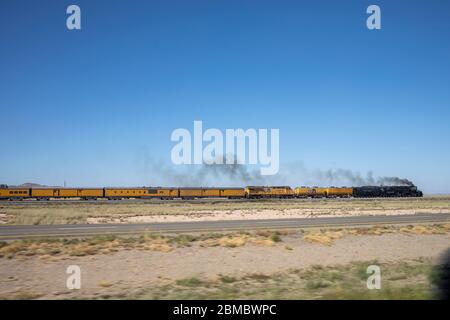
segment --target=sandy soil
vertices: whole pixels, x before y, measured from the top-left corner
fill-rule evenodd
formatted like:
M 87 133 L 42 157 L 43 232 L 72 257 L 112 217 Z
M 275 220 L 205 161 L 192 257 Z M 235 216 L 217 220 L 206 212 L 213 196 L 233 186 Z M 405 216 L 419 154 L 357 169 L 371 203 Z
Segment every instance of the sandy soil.
M 181 248 L 168 252 L 125 250 L 110 254 L 80 257 L 67 257 L 55 261 L 34 257 L 25 257 L 10 259 L 0 259 L 0 297 L 7 297 L 23 293 L 39 295 L 43 298 L 64 298 L 95 297 L 104 294 L 118 294 L 125 291 L 129 292 L 150 286 L 160 286 L 178 279 L 194 276 L 207 279 L 216 279 L 219 274 L 240 276 L 251 273 L 261 273 L 268 274 L 285 270 L 309 268 L 313 265 L 329 265 L 344 264 L 356 261 L 366 261 L 377 260 L 381 263 L 400 261 L 419 258 L 436 258 L 450 247 L 450 235 L 424 235 L 386 234 L 379 236 L 369 236 L 347 237 L 338 240 L 331 246 L 309 243 L 303 240 L 297 235 L 288 236 L 274 246 L 256 246 L 252 245 L 234 248 L 214 247 L 201 248 L 195 245 L 191 247 Z M 81 267 L 82 277 L 82 288 L 78 290 L 67 290 L 66 285 L 66 268 L 70 265 L 77 265 Z
M 326 217 L 349 216 L 384 215 L 410 215 L 418 213 L 430 213 L 437 214 L 450 212 L 446 209 L 433 209 L 383 210 L 334 210 L 332 213 L 331 210 L 309 209 L 282 209 L 278 210 L 270 209 L 250 209 L 248 210 L 222 210 L 200 211 L 192 211 L 185 214 L 171 215 L 144 215 L 123 217 L 91 217 L 86 219 L 87 224 L 122 223 L 140 223 L 163 222 L 201 221 L 236 220 L 276 219 L 283 218 L 303 218 Z

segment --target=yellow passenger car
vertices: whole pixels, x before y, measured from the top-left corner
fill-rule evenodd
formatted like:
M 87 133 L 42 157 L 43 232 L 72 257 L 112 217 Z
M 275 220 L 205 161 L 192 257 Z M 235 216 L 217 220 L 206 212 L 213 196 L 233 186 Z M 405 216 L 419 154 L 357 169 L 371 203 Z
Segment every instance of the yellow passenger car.
M 90 199 L 94 199 L 103 197 L 103 189 L 97 188 L 31 188 L 31 197 L 38 199 L 63 198 L 75 198 Z
M 145 191 L 147 191 L 144 195 L 144 197 L 154 198 L 169 199 L 177 198 L 179 196 L 178 192 L 178 188 L 168 188 L 156 187 L 154 188 L 149 188 Z
M 221 189 L 220 190 L 220 195 L 221 197 L 234 198 L 244 198 L 245 196 L 245 189 L 243 188 L 223 188 Z
M 202 190 L 204 189 L 200 188 L 179 188 L 179 197 L 183 198 L 181 199 L 186 199 L 201 198 L 203 194 Z
M 56 188 L 32 188 L 32 197 L 38 199 L 43 199 L 58 198 L 60 193 L 60 189 Z
M 30 197 L 30 189 L 26 188 L 7 188 L 6 186 L 2 188 L 0 188 L 0 199 L 13 199 L 11 200 L 18 199 L 22 199 Z
M 78 189 L 77 194 L 78 197 L 87 199 L 88 198 L 100 198 L 104 197 L 104 189 L 96 188 L 85 188 L 81 189 Z
M 145 196 L 148 195 L 148 188 L 105 188 L 104 192 L 106 198 L 111 199 L 132 198 L 140 198 Z
M 220 197 L 221 195 L 220 189 L 218 188 L 203 188 L 202 191 L 202 197 Z
M 74 198 L 79 197 L 79 194 L 78 189 L 68 188 L 61 188 L 57 189 L 53 189 L 56 190 L 55 195 L 56 197 L 67 198 Z

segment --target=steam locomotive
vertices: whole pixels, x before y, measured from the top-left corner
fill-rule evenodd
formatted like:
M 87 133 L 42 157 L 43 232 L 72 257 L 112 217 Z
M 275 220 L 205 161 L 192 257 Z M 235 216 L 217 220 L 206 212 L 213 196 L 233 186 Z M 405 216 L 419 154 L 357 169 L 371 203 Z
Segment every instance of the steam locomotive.
M 423 195 L 422 191 L 418 190 L 416 186 L 413 185 L 409 186 L 371 186 L 353 187 L 353 196 L 358 198 L 377 197 L 422 197 Z

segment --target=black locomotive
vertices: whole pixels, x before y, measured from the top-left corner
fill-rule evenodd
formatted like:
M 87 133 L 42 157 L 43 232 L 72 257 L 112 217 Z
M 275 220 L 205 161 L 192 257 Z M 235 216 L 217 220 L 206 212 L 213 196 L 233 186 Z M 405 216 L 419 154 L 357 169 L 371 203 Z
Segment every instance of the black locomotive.
M 353 187 L 353 197 L 359 198 L 382 197 L 422 197 L 423 195 L 422 191 L 418 190 L 416 186 L 413 185 L 409 186 L 371 186 Z

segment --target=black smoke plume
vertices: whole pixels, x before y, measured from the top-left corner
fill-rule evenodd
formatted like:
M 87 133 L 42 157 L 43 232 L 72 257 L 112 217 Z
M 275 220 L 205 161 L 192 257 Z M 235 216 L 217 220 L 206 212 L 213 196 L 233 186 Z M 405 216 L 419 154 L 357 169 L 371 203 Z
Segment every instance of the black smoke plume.
M 381 185 L 394 186 L 414 186 L 414 185 L 411 181 L 407 179 L 403 179 L 396 177 L 383 177 L 378 179 L 378 183 Z
M 216 186 L 241 187 L 247 185 L 289 185 L 293 187 L 302 185 L 311 186 L 350 186 L 381 185 L 412 186 L 413 184 L 410 180 L 397 177 L 381 177 L 375 178 L 371 170 L 364 175 L 348 169 L 341 168 L 324 170 L 307 168 L 302 161 L 297 161 L 289 163 L 282 167 L 277 175 L 267 176 L 261 175 L 259 169 L 250 170 L 248 166 L 238 163 L 236 156 L 232 164 L 226 164 L 225 157 L 221 156 L 224 164 L 180 165 L 179 166 L 169 165 L 165 162 L 156 160 L 149 155 L 148 150 L 144 150 L 143 157 L 141 152 L 139 156 L 140 168 L 139 172 L 145 176 L 148 180 L 150 185 L 187 187 L 200 186 L 209 187 Z
M 274 178 L 261 175 L 259 170 L 249 170 L 247 165 L 239 164 L 235 156 L 233 163 L 227 165 L 225 157 L 221 155 L 223 164 L 210 164 L 204 163 L 201 165 L 189 165 L 169 166 L 162 161 L 155 160 L 149 156 L 146 151 L 144 154 L 144 170 L 142 170 L 145 175 L 149 175 L 149 180 L 151 185 L 171 186 L 188 187 L 202 186 L 207 187 L 218 186 L 241 187 L 244 185 L 265 185 L 274 183 Z

